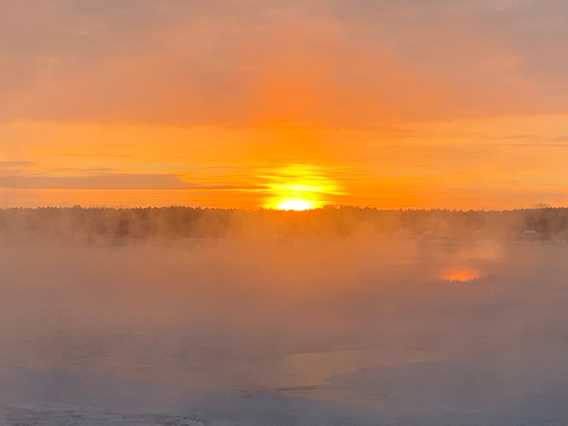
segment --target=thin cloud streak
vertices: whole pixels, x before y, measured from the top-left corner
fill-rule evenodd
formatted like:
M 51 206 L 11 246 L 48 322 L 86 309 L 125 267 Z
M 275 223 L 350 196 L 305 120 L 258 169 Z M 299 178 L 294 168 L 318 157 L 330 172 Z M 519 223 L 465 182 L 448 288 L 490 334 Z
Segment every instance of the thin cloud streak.
M 189 190 L 224 191 L 233 190 L 255 190 L 255 186 L 245 187 L 239 185 L 183 182 L 178 176 L 172 175 L 128 174 L 108 173 L 104 174 L 85 176 L 57 176 L 35 175 L 30 176 L 22 175 L 0 175 L 0 188 L 9 189 L 136 189 L 145 190 L 166 189 Z

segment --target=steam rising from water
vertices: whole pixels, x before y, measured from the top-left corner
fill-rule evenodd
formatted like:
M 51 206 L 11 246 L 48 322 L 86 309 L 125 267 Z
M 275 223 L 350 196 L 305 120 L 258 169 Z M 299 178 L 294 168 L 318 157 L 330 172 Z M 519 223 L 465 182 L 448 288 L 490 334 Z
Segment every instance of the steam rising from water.
M 562 396 L 568 391 L 568 369 L 565 362 L 568 340 L 565 330 L 566 246 L 562 244 L 484 238 L 442 240 L 433 238 L 371 232 L 353 224 L 345 235 L 278 235 L 240 232 L 223 238 L 134 240 L 92 244 L 46 239 L 29 242 L 4 239 L 0 246 L 1 289 L 0 310 L 0 417 L 7 424 L 60 424 L 72 417 L 82 424 L 304 425 L 308 426 L 397 424 L 414 425 L 502 425 L 565 424 L 568 416 Z M 454 285 L 465 277 L 478 280 L 475 285 Z

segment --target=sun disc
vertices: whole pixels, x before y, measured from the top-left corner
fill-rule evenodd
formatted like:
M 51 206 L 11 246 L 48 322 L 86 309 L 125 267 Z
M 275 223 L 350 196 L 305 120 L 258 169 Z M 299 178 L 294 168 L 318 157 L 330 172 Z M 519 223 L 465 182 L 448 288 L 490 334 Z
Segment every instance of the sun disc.
M 305 211 L 312 210 L 317 208 L 317 204 L 313 201 L 300 199 L 285 199 L 278 202 L 275 207 L 277 210 L 286 211 Z
M 274 170 L 261 178 L 268 181 L 265 185 L 266 198 L 263 207 L 269 209 L 285 211 L 307 211 L 322 208 L 329 203 L 329 197 L 341 194 L 336 182 L 329 178 L 323 169 L 313 166 L 294 164 Z

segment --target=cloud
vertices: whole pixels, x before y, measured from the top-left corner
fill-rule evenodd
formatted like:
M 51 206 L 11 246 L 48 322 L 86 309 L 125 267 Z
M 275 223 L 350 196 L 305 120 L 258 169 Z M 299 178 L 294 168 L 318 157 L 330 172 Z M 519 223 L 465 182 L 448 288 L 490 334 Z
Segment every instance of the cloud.
M 123 1 L 118 3 L 103 1 L 38 0 L 33 9 L 13 2 L 3 14 L 0 30 L 1 89 L 5 96 L 0 117 L 4 119 L 36 119 L 174 123 L 182 125 L 251 125 L 263 120 L 284 120 L 348 126 L 375 124 L 384 120 L 565 111 L 568 106 L 562 91 L 568 84 L 568 61 L 563 53 L 567 30 L 562 18 L 568 11 L 565 1 L 456 1 L 406 0 L 397 2 L 343 1 L 284 2 L 280 0 L 256 1 Z
M 18 168 L 32 166 L 34 163 L 30 161 L 0 161 L 0 169 L 8 168 L 10 169 L 14 168 Z
M 195 182 L 186 182 L 175 175 L 161 174 L 144 174 L 110 173 L 100 170 L 88 169 L 90 173 L 99 172 L 89 175 L 75 175 L 61 176 L 39 175 L 0 175 L 0 188 L 9 189 L 87 189 L 154 190 L 165 189 L 188 190 L 224 191 L 241 191 L 258 190 L 258 186 L 250 185 L 240 185 L 227 183 Z
M 36 189 L 187 189 L 188 186 L 179 180 L 176 176 L 170 175 L 111 174 L 106 174 L 87 176 L 61 176 L 61 177 L 41 175 L 12 175 L 0 176 L 0 188 L 25 189 L 33 188 Z

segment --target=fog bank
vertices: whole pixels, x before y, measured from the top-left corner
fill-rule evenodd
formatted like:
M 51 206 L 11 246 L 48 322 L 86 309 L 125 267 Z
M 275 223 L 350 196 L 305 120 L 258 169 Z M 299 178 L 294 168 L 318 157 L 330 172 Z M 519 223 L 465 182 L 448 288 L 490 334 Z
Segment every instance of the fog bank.
M 565 425 L 568 413 L 562 397 L 568 390 L 568 368 L 565 364 L 568 336 L 564 329 L 567 262 L 567 247 L 560 231 L 551 232 L 551 214 L 558 224 L 563 211 L 532 211 L 512 213 L 392 213 L 349 210 L 303 214 L 220 212 L 178 210 L 150 212 L 152 233 L 132 219 L 113 222 L 117 214 L 138 215 L 142 212 L 71 210 L 51 211 L 49 220 L 34 222 L 38 211 L 3 211 L 0 215 L 0 267 L 2 272 L 0 310 L 0 424 L 228 425 L 490 425 Z M 193 224 L 171 218 L 195 213 Z M 124 223 L 121 235 L 111 223 Z

